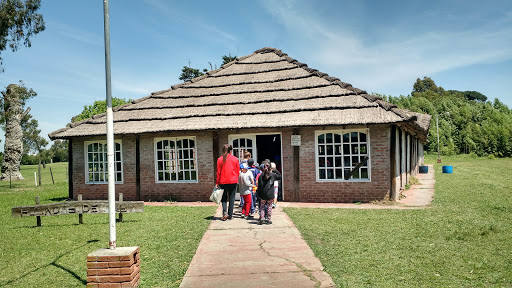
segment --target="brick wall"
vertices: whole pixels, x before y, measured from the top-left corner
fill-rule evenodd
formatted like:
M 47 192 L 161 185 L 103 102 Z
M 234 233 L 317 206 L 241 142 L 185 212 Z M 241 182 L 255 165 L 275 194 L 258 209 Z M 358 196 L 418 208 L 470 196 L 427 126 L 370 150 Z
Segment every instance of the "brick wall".
M 212 157 L 213 149 L 212 136 L 211 132 L 205 133 L 196 133 L 169 133 L 140 136 L 140 168 L 141 194 L 142 200 L 147 201 L 153 200 L 158 201 L 166 200 L 185 201 L 208 201 L 212 188 L 213 190 L 214 182 Z M 198 179 L 198 183 L 156 183 L 155 174 L 155 163 L 154 138 L 159 137 L 183 137 L 186 136 L 196 136 L 196 152 Z
M 211 131 L 188 133 L 165 133 L 140 135 L 140 170 L 141 200 L 147 201 L 151 200 L 159 201 L 172 199 L 178 201 L 207 201 L 214 183 L 213 138 Z M 321 128 L 301 128 L 300 165 L 300 197 L 302 202 L 345 202 L 381 200 L 389 196 L 390 190 L 390 127 L 386 125 L 376 125 L 369 128 L 370 142 L 371 182 L 316 182 L 315 157 L 315 131 Z M 181 137 L 183 136 L 195 136 L 198 168 L 198 183 L 155 183 L 154 137 Z M 292 128 L 277 130 L 273 129 L 229 130 L 219 132 L 219 150 L 227 143 L 229 134 L 263 133 L 281 133 L 283 170 L 283 193 L 285 201 L 290 199 L 293 191 L 294 168 L 293 149 L 291 142 Z M 88 141 L 101 138 L 74 139 L 73 146 L 73 194 L 75 199 L 80 192 L 85 199 L 107 199 L 107 184 L 85 184 L 84 157 L 84 141 Z M 116 185 L 116 193 L 123 192 L 125 200 L 136 200 L 135 149 L 135 136 L 122 136 L 116 139 L 122 139 L 124 183 Z M 341 129 L 341 127 L 328 127 L 329 130 Z M 220 155 L 222 151 L 216 151 Z
M 108 199 L 108 184 L 86 184 L 85 165 L 85 146 L 84 142 L 89 141 L 95 141 L 106 140 L 106 137 L 89 137 L 85 138 L 74 138 L 72 147 L 73 151 L 73 197 L 76 201 L 78 194 L 82 194 L 83 200 L 100 199 Z M 119 193 L 123 193 L 124 200 L 129 201 L 136 200 L 135 153 L 135 136 L 120 136 L 115 138 L 115 140 L 122 140 L 123 174 L 123 184 L 116 184 L 115 188 L 117 200 Z
M 390 184 L 390 176 L 389 172 L 390 166 L 389 158 L 390 130 L 389 126 L 373 126 L 369 128 L 370 142 L 371 182 L 316 182 L 315 159 L 315 132 L 316 128 L 305 128 L 301 131 L 300 162 L 300 196 L 301 202 L 328 202 L 347 203 L 359 201 L 364 202 L 368 202 L 374 200 L 382 200 L 389 196 Z M 329 127 L 329 130 L 336 130 L 336 127 Z

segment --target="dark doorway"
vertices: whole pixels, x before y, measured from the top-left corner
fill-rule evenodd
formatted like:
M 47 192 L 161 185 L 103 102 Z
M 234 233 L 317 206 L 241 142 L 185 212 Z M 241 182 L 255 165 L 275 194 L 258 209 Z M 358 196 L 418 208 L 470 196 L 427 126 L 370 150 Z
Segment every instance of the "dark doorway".
M 269 159 L 272 162 L 276 163 L 276 167 L 282 174 L 281 139 L 281 134 L 269 134 L 267 135 L 256 135 L 256 146 L 258 158 L 257 161 L 260 165 L 265 159 Z

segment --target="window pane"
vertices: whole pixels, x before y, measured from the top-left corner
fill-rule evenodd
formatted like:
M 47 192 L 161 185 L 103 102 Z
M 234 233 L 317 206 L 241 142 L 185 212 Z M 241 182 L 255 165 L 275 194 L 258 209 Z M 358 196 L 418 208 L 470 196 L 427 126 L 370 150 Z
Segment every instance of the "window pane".
M 358 147 L 359 149 L 358 144 L 351 144 L 351 148 L 352 154 L 357 154 L 359 153 L 358 149 Z
M 340 134 L 336 134 L 335 132 L 334 137 L 334 143 L 341 143 L 341 136 Z
M 185 177 L 185 180 L 190 180 L 190 172 L 189 171 L 185 171 L 184 173 Z
M 336 169 L 335 172 L 335 178 L 338 179 L 342 179 L 343 177 L 342 173 L 342 169 Z
M 325 136 L 324 134 L 320 134 L 318 137 L 318 143 L 320 144 L 324 144 L 325 142 Z
M 359 172 L 359 169 L 357 169 L 353 175 L 353 177 L 351 178 L 358 179 L 360 178 Z
M 247 139 L 247 147 L 252 147 L 253 146 L 252 142 L 254 142 L 250 139 Z
M 93 145 L 92 144 L 88 144 L 88 152 L 92 152 L 93 150 Z
M 350 135 L 349 133 L 345 133 L 344 135 L 343 133 L 343 141 L 344 143 L 348 143 L 350 139 Z
M 240 141 L 240 147 L 246 147 L 246 140 L 245 142 L 246 139 L 245 138 L 241 138 Z
M 157 151 L 157 160 L 161 160 L 165 159 L 163 158 L 164 156 L 162 155 L 164 155 L 163 151 Z
M 333 143 L 333 137 L 332 133 L 327 133 L 326 136 L 326 143 Z
M 191 148 L 195 148 L 195 141 L 193 140 L 189 140 L 189 145 L 190 143 L 189 147 Z
M 239 143 L 237 142 L 239 142 L 237 138 L 236 140 L 233 141 L 233 146 L 234 148 L 238 148 L 239 147 Z
M 359 133 L 360 137 L 360 142 L 367 142 L 366 135 L 365 133 Z
M 182 142 L 182 147 L 184 148 L 188 148 L 188 140 L 186 139 L 179 141 Z
M 157 144 L 157 149 L 162 149 L 162 141 L 158 141 Z
M 350 173 L 351 169 L 347 168 L 345 168 L 344 171 L 344 178 L 346 178 L 349 174 L 350 176 Z
M 181 170 L 178 174 L 178 180 L 184 180 L 183 170 L 182 172 Z
M 116 164 L 116 170 L 117 172 L 121 172 L 122 168 L 121 170 L 121 164 L 122 163 L 118 162 Z
M 326 163 L 328 167 L 333 167 L 334 161 L 333 157 L 327 157 Z
M 120 143 L 115 143 L 115 151 L 121 151 L 121 147 Z
M 326 179 L 326 174 L 325 169 L 320 169 L 319 172 L 319 179 Z
M 325 158 L 323 157 L 319 157 L 319 167 L 326 167 Z
M 172 174 L 171 172 L 171 181 L 176 181 L 177 179 L 177 175 L 174 171 Z
M 188 159 L 189 157 L 189 151 L 188 150 L 184 150 L 183 153 L 183 159 Z
M 166 171 L 165 173 L 164 171 L 164 181 L 169 181 L 170 179 L 170 173 Z
M 349 156 L 345 156 L 344 159 L 344 166 L 349 167 L 347 166 L 351 166 L 350 163 L 350 158 Z
M 352 132 L 351 135 L 351 142 L 358 142 L 358 133 L 356 132 Z
M 333 154 L 337 155 L 341 155 L 342 154 L 341 151 L 341 145 L 335 145 L 334 151 L 335 153 Z
M 335 173 L 334 169 L 328 169 L 327 172 L 327 179 L 335 179 Z
M 91 173 L 89 173 L 89 182 L 93 182 L 94 181 L 93 176 L 93 174 Z
M 355 167 L 359 161 L 359 157 L 357 156 L 352 156 L 352 166 L 353 166 Z
M 122 180 L 122 174 L 120 173 L 116 173 L 117 177 L 115 178 L 117 178 L 116 181 L 121 182 Z
M 360 153 L 363 154 L 367 154 L 367 144 L 361 144 L 360 147 Z
M 348 144 L 344 144 L 343 147 L 343 154 L 348 155 L 350 154 L 350 145 Z
M 116 152 L 115 155 L 115 161 L 120 161 L 121 159 L 121 152 Z
M 323 145 L 319 145 L 321 146 L 318 146 L 319 151 L 319 155 L 325 155 L 325 146 Z
M 90 172 L 95 171 L 93 169 L 93 165 L 94 164 L 90 163 L 88 165 L 88 171 Z
M 366 168 L 361 168 L 361 178 L 366 179 L 368 179 L 368 169 Z
M 157 164 L 157 169 L 158 171 L 162 171 L 163 170 L 163 166 L 164 166 L 162 161 L 158 161 Z
M 326 145 L 326 154 L 329 155 L 333 155 L 334 153 L 333 149 L 334 151 L 333 145 Z
M 190 161 L 183 161 L 184 166 L 183 169 L 189 169 L 190 167 Z
M 191 171 L 191 180 L 197 180 L 197 172 L 195 171 Z
M 340 157 L 335 157 L 335 167 L 342 167 L 342 158 Z
M 158 172 L 158 181 L 164 181 L 164 173 L 162 172 Z
M 88 153 L 88 162 L 92 162 L 93 160 L 93 154 L 92 153 Z

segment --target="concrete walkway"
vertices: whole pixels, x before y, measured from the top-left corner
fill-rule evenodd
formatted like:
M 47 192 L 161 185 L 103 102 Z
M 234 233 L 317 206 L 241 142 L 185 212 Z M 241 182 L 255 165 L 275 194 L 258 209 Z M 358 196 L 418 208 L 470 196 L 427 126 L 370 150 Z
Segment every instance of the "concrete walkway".
M 290 219 L 279 207 L 273 211 L 272 217 L 273 225 L 257 225 L 256 219 L 250 220 L 240 218 L 240 211 L 236 212 L 232 220 L 221 221 L 222 210 L 219 206 L 212 222 L 203 237 L 180 286 L 181 287 L 242 287 L 246 288 L 257 287 L 336 287 L 329 275 L 323 271 L 323 267 Z
M 434 193 L 434 170 L 431 164 L 427 174 L 419 174 L 415 177 L 420 181 L 404 193 L 408 196 L 394 203 L 368 203 L 360 204 L 326 203 L 306 203 L 278 202 L 278 208 L 273 210 L 272 225 L 257 225 L 257 219 L 248 220 L 240 218 L 240 208 L 236 208 L 233 220 L 221 221 L 222 211 L 220 206 L 203 237 L 183 279 L 180 287 L 240 287 L 248 288 L 257 287 L 291 287 L 295 288 L 318 287 L 336 287 L 329 275 L 323 271 L 323 267 L 290 219 L 282 210 L 283 207 L 318 208 L 379 209 L 413 209 L 424 208 L 431 204 Z M 217 204 L 209 202 L 174 203 L 149 202 L 144 205 L 167 206 L 208 206 Z

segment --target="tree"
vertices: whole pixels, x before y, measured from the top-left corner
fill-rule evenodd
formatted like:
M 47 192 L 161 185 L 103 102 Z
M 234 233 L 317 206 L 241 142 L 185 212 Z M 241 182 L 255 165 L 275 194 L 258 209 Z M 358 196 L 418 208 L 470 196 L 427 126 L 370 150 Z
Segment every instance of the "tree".
M 23 136 L 21 125 L 22 118 L 27 115 L 30 110 L 30 108 L 23 112 L 24 107 L 27 100 L 37 95 L 38 94 L 31 89 L 24 87 L 23 82 L 20 81 L 20 85 L 11 84 L 3 91 L 1 93 L 3 97 L 0 102 L 0 119 L 2 123 L 5 123 L 5 136 L 4 157 L 2 163 L 0 180 L 22 180 L 23 178 L 20 172 L 20 163 L 23 152 L 23 144 L 22 140 Z
M 42 137 L 40 135 L 41 130 L 38 127 L 38 121 L 32 118 L 32 115 L 28 114 L 22 119 L 21 124 L 23 136 L 23 141 L 24 153 L 27 154 L 31 152 L 40 154 L 48 144 L 48 142 Z
M 40 0 L 28 0 L 24 1 L 18 0 L 1 0 L 0 5 L 0 53 L 9 47 L 14 53 L 19 48 L 21 41 L 25 47 L 31 47 L 31 37 L 37 34 L 45 29 L 45 24 L 42 15 L 36 12 L 40 7 Z M 0 72 L 4 71 L 2 60 L 3 60 L 0 56 Z
M 93 105 L 85 105 L 83 110 L 80 114 L 73 117 L 72 116 L 71 122 L 77 122 L 83 120 L 88 119 L 95 115 L 103 113 L 105 113 L 107 109 L 106 100 L 98 100 L 93 103 Z M 112 107 L 114 107 L 130 103 L 132 101 L 131 99 L 125 100 L 127 99 L 113 97 L 112 100 Z
M 201 76 L 209 70 L 203 68 L 202 72 L 198 69 L 197 69 L 190 67 L 190 63 L 189 62 L 189 66 L 183 66 L 182 72 L 180 75 L 179 80 L 181 80 L 185 82 L 197 77 Z M 233 61 L 237 59 L 237 57 L 236 56 L 232 56 L 229 54 L 230 55 L 226 55 L 222 56 L 223 63 L 221 64 L 223 65 Z M 208 62 L 209 66 L 213 70 L 212 62 Z M 215 65 L 215 69 L 217 67 L 216 63 Z
M 49 150 L 51 158 L 52 160 L 53 158 L 53 162 L 64 162 L 68 161 L 68 141 L 66 140 L 60 141 L 62 140 L 55 140 L 53 144 L 50 148 Z
M 180 75 L 179 80 L 181 80 L 185 82 L 197 77 L 204 75 L 204 73 L 199 70 L 188 66 L 184 66 Z M 203 70 L 203 71 L 206 70 L 205 72 L 208 70 L 204 69 Z
M 222 56 L 223 63 L 221 64 L 224 65 L 233 61 L 237 59 L 237 56 L 231 56 L 230 53 L 228 57 L 227 55 Z

